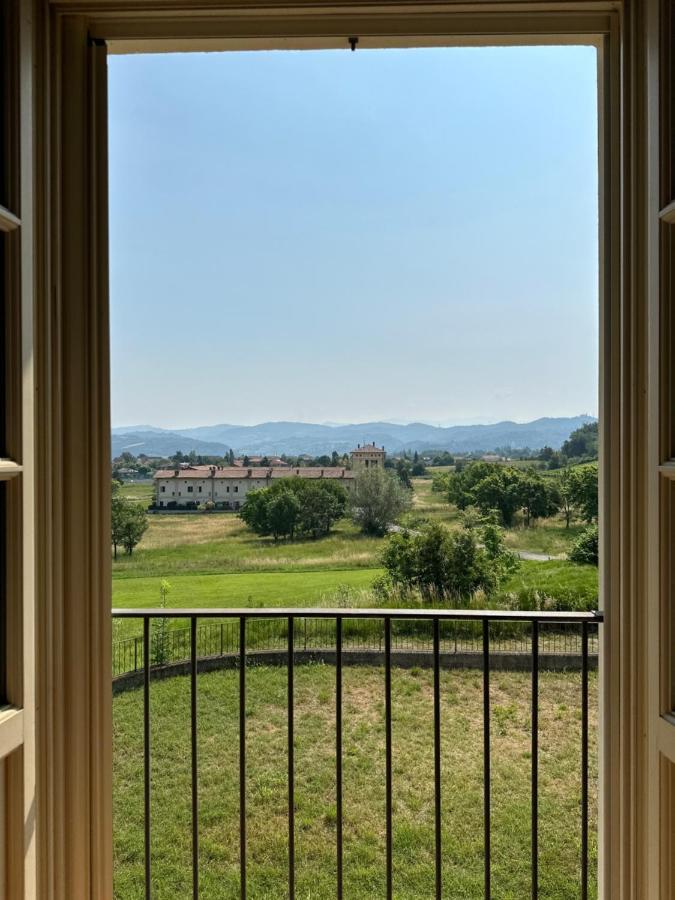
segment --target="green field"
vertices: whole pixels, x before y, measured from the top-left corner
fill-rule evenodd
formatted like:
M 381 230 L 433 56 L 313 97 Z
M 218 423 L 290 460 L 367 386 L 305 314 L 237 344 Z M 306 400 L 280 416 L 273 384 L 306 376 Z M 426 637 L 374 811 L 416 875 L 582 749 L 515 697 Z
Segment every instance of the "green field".
M 172 587 L 166 602 L 172 607 L 295 606 L 336 605 L 338 593 L 342 598 L 347 590 L 350 604 L 372 604 L 373 598 L 366 593 L 380 572 L 380 554 L 387 538 L 364 537 L 348 519 L 339 522 L 330 535 L 319 539 L 286 542 L 255 536 L 234 513 L 212 513 L 208 514 L 149 515 L 149 528 L 132 556 L 121 554 L 113 564 L 113 604 L 120 607 L 145 607 L 159 604 L 161 580 L 167 579 Z M 597 570 L 558 559 L 548 562 L 522 561 L 519 569 L 503 587 L 503 591 L 523 594 L 537 590 L 546 595 L 577 593 L 587 597 L 597 596 Z M 508 547 L 556 557 L 563 556 L 582 528 L 575 524 L 568 531 L 560 519 L 549 520 L 529 529 L 518 527 L 505 532 Z M 426 519 L 440 521 L 452 528 L 462 527 L 459 513 L 442 495 L 432 492 L 429 478 L 415 478 L 413 508 L 408 515 L 411 526 Z M 127 498 L 145 503 L 142 493 L 150 486 L 129 484 L 121 488 Z M 137 623 L 127 622 L 116 626 L 116 635 L 120 637 L 139 632 Z
M 383 670 L 347 667 L 344 672 L 344 841 L 345 897 L 361 900 L 384 896 L 385 865 Z M 441 674 L 443 897 L 474 898 L 483 897 L 482 738 L 482 676 L 480 672 L 450 671 Z M 258 666 L 247 673 L 247 765 L 248 897 L 270 900 L 287 896 L 287 791 L 286 670 Z M 297 666 L 295 679 L 296 864 L 298 899 L 335 896 L 335 797 L 334 668 L 322 665 Z M 393 786 L 394 896 L 403 898 L 433 897 L 433 733 L 432 676 L 428 670 L 393 670 Z M 580 814 L 580 744 L 579 675 L 540 673 L 540 896 L 549 900 L 567 900 L 579 896 Z M 201 896 L 211 900 L 238 897 L 238 673 L 222 671 L 198 676 Z M 530 895 L 530 679 L 525 673 L 495 673 L 492 680 L 492 843 L 493 897 L 520 899 Z M 189 679 L 176 677 L 152 684 L 152 853 L 155 897 L 164 900 L 191 895 Z M 134 689 L 114 699 L 114 812 L 115 896 L 118 900 L 143 898 L 142 693 Z M 591 897 L 595 896 L 596 764 L 596 689 L 591 679 Z

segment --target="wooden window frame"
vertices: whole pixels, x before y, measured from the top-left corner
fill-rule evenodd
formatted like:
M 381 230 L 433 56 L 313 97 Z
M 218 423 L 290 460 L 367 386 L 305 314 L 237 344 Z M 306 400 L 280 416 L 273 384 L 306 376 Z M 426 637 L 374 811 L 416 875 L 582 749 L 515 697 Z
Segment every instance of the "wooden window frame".
M 602 658 L 600 895 L 607 900 L 670 897 L 675 883 L 668 851 L 669 815 L 653 816 L 666 789 L 675 801 L 675 779 L 663 774 L 675 760 L 675 748 L 662 681 L 670 649 L 664 638 L 663 578 L 654 577 L 670 548 L 650 545 L 647 534 L 662 534 L 659 479 L 653 467 L 661 442 L 663 363 L 659 326 L 663 303 L 654 265 L 658 268 L 659 148 L 646 137 L 659 131 L 659 47 L 663 0 L 625 1 L 476 0 L 462 3 L 451 0 L 331 0 L 261 0 L 253 5 L 235 0 L 134 0 L 22 0 L 24 27 L 21 48 L 29 111 L 22 119 L 22 157 L 30 170 L 26 177 L 32 227 L 22 261 L 22 290 L 35 301 L 36 524 L 33 545 L 41 548 L 34 567 L 37 584 L 37 789 L 31 809 L 37 829 L 37 890 L 25 894 L 51 900 L 112 897 L 109 484 L 109 386 L 107 262 L 106 53 L 200 49 L 344 47 L 348 35 L 359 34 L 359 47 L 388 46 L 598 42 L 600 107 L 601 328 L 602 593 L 607 599 Z

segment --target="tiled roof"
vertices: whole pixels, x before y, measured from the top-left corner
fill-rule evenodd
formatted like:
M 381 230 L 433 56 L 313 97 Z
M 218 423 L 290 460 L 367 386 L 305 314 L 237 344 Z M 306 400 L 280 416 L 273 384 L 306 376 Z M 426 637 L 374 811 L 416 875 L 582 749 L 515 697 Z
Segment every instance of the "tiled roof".
M 364 452 L 370 453 L 375 452 L 383 453 L 384 451 L 382 447 L 378 447 L 373 443 L 361 446 L 351 451 L 352 454 L 358 454 Z
M 304 478 L 354 478 L 354 473 L 350 470 L 339 467 L 302 467 L 298 468 L 282 467 L 225 467 L 215 469 L 215 479 L 260 479 L 298 476 Z M 211 477 L 211 466 L 196 466 L 189 468 L 174 470 L 159 470 L 155 472 L 154 479 L 168 479 L 176 477 L 178 479 L 207 479 Z

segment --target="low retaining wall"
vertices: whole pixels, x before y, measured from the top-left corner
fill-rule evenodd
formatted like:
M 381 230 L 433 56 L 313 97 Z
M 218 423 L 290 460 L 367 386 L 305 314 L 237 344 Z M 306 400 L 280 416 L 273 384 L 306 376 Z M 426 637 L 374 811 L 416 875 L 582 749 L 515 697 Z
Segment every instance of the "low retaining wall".
M 532 655 L 526 652 L 490 652 L 490 669 L 506 671 L 532 671 Z M 581 671 L 582 661 L 580 654 L 539 653 L 539 669 L 550 671 Z M 431 668 L 433 664 L 433 655 L 430 651 L 408 650 L 391 650 L 391 665 L 400 668 Z M 483 669 L 483 653 L 470 651 L 454 653 L 440 652 L 440 666 L 445 669 Z M 385 654 L 377 650 L 343 650 L 342 663 L 346 666 L 384 666 Z M 284 650 L 247 651 L 247 666 L 273 665 L 283 666 L 287 664 L 288 655 Z M 237 669 L 239 664 L 239 654 L 226 654 L 222 656 L 200 658 L 197 664 L 198 672 L 207 672 L 223 669 Z M 318 663 L 336 665 L 336 650 L 301 650 L 295 650 L 294 659 L 295 664 Z M 141 670 L 120 675 L 113 679 L 113 695 L 142 686 L 145 674 Z M 187 660 L 150 668 L 151 679 L 155 679 L 189 674 L 191 663 Z M 590 670 L 597 670 L 598 660 L 596 655 L 589 655 L 588 662 Z

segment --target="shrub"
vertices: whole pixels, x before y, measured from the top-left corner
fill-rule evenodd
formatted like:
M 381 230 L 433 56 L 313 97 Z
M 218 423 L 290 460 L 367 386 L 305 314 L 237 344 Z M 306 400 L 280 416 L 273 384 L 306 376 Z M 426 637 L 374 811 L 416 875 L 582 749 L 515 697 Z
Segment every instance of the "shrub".
M 418 591 L 424 600 L 441 600 L 468 601 L 477 591 L 481 591 L 488 597 L 494 593 L 503 578 L 518 562 L 504 547 L 499 529 L 492 525 L 488 526 L 481 532 L 468 528 L 453 533 L 439 523 L 431 523 L 417 533 L 406 532 L 393 534 L 383 552 L 382 561 L 392 586 L 407 591 Z M 374 590 L 379 593 L 386 591 L 387 581 L 375 585 Z
M 587 564 L 598 565 L 598 525 L 594 524 L 585 529 L 574 544 L 569 554 L 570 561 L 581 564 Z

